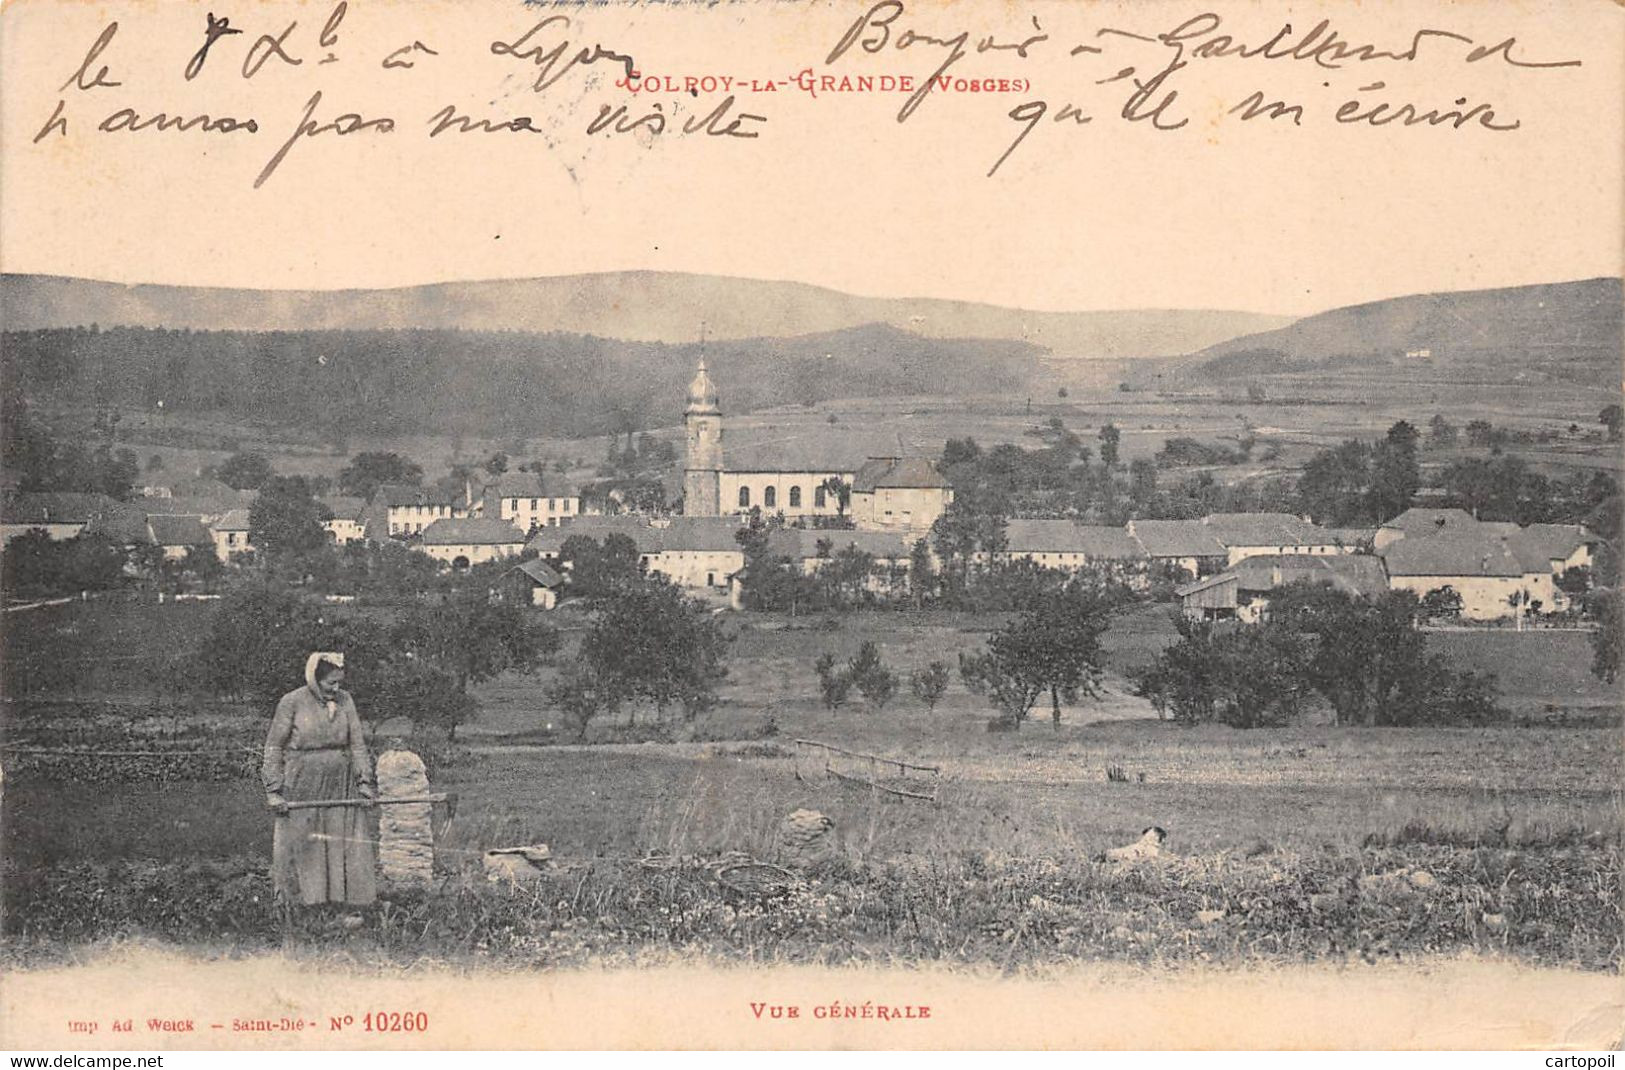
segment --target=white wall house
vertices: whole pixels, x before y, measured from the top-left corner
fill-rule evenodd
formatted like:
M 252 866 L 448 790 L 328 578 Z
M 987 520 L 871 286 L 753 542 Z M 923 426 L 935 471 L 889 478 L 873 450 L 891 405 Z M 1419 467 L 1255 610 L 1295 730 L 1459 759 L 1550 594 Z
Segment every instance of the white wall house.
M 465 568 L 493 560 L 517 555 L 524 549 L 526 537 L 524 532 L 508 522 L 492 518 L 443 518 L 433 522 L 423 530 L 419 550 L 455 568 Z

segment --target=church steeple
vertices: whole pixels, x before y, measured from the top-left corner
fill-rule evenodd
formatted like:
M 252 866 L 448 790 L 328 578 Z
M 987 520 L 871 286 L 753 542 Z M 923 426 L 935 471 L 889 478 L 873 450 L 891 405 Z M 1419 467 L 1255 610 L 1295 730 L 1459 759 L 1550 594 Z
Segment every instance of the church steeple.
M 722 419 L 716 387 L 708 375 L 706 363 L 702 352 L 696 373 L 689 387 L 684 420 L 686 433 L 686 451 L 684 467 L 684 514 L 691 516 L 721 516 Z
M 715 385 L 708 375 L 706 362 L 702 354 L 696 373 L 689 387 L 686 414 L 691 415 L 720 415 L 719 401 Z

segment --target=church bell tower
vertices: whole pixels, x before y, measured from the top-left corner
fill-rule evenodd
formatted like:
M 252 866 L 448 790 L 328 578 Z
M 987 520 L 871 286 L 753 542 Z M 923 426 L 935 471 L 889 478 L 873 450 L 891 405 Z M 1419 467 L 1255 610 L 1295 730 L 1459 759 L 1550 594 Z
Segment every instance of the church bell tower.
M 690 385 L 685 413 L 686 447 L 684 470 L 684 514 L 690 516 L 722 516 L 720 494 L 720 475 L 722 468 L 722 420 L 716 389 L 707 373 L 706 363 L 702 356 L 695 376 Z

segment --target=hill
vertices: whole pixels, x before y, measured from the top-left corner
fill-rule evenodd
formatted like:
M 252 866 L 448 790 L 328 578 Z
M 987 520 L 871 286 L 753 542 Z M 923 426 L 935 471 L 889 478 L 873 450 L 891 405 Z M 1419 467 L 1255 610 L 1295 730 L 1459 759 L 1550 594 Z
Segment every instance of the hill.
M 640 342 L 689 343 L 699 338 L 734 339 L 799 336 L 883 324 L 933 339 L 976 338 L 1031 342 L 1064 359 L 1135 358 L 1186 353 L 1246 333 L 1282 326 L 1289 319 L 1246 312 L 1171 310 L 1088 312 L 1036 312 L 969 302 L 866 298 L 805 284 L 646 271 L 633 271 L 514 280 L 459 282 L 381 290 L 289 291 L 133 285 L 39 275 L 0 275 L 0 318 L 9 330 L 119 326 L 219 331 L 377 330 L 402 328 L 578 334 Z
M 1618 386 L 1625 285 L 1619 277 L 1496 289 L 1408 296 L 1331 310 L 1278 329 L 1242 336 L 1192 354 L 1195 370 L 1210 380 L 1318 369 L 1346 373 L 1370 368 L 1419 363 L 1477 377 L 1515 381 L 1533 374 L 1587 384 Z
M 584 436 L 677 424 L 701 346 L 622 341 L 582 335 L 434 330 L 199 331 L 123 327 L 6 332 L 2 369 L 8 391 L 43 409 L 100 408 L 226 418 L 335 436 L 354 433 Z M 1020 390 L 1039 369 L 1037 346 L 1008 341 L 926 339 L 882 324 L 796 337 L 707 342 L 703 350 L 719 382 L 728 383 L 724 403 L 730 412 L 840 398 L 945 394 L 963 397 Z

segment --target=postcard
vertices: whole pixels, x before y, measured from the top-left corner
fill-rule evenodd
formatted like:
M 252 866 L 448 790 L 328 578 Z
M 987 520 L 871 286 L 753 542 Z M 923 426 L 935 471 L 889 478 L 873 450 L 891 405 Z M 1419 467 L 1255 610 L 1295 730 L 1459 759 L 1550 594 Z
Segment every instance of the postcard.
M 11 0 L 0 13 L 3 676 L 0 1045 L 17 1050 L 650 1049 L 1612 1049 L 1622 1041 L 1620 539 L 1625 10 L 1611 3 L 866 0 L 581 4 L 533 0 Z

